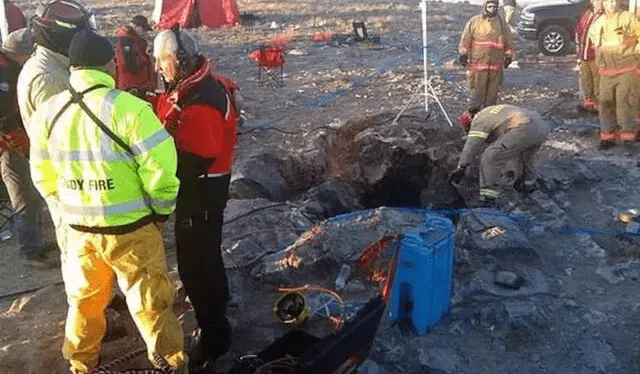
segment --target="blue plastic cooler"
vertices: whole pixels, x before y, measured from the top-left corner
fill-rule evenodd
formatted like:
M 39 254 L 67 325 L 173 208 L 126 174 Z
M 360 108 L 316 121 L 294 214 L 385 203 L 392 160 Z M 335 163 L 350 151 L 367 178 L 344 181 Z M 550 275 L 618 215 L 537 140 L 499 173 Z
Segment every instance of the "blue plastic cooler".
M 442 217 L 427 214 L 422 227 L 414 232 L 406 233 L 401 240 L 401 247 L 399 251 L 396 271 L 391 291 L 389 306 L 389 321 L 409 320 L 419 335 L 424 335 L 430 327 L 436 326 L 450 310 L 455 234 L 454 226 L 450 220 Z

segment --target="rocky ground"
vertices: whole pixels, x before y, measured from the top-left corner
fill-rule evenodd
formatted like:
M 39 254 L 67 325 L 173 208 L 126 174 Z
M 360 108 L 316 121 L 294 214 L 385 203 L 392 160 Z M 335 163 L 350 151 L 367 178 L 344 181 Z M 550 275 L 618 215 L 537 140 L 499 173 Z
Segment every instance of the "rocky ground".
M 446 175 L 455 165 L 464 140 L 462 130 L 450 126 L 436 108 L 427 119 L 419 93 L 422 76 L 420 11 L 416 1 L 381 1 L 341 2 L 325 0 L 314 2 L 284 1 L 239 1 L 241 11 L 249 21 L 233 29 L 195 30 L 204 52 L 214 59 L 217 70 L 239 81 L 246 100 L 246 121 L 238 141 L 231 200 L 226 213 L 224 250 L 234 295 L 230 312 L 235 324 L 233 352 L 220 364 L 223 371 L 235 355 L 258 351 L 287 329 L 272 318 L 271 306 L 278 296 L 277 286 L 312 284 L 331 288 L 341 264 L 354 262 L 367 245 L 382 235 L 403 233 L 423 222 L 423 214 L 395 209 L 373 210 L 338 223 L 324 220 L 340 214 L 381 206 L 419 206 L 435 209 L 461 208 L 477 187 L 471 176 L 459 193 L 446 184 Z M 635 373 L 640 371 L 637 312 L 640 304 L 636 295 L 639 267 L 636 237 L 619 234 L 625 227 L 614 220 L 616 210 L 640 207 L 636 158 L 620 150 L 596 152 L 595 118 L 575 111 L 579 100 L 573 56 L 552 59 L 538 56 L 535 43 L 517 40 L 517 62 L 506 71 L 502 101 L 538 110 L 557 125 L 540 152 L 542 189 L 528 196 L 513 196 L 503 210 L 449 215 L 457 227 L 452 310 L 445 320 L 421 338 L 385 322 L 381 325 L 371 356 L 379 373 Z M 59 352 L 64 329 L 65 301 L 59 270 L 35 267 L 18 257 L 15 238 L 0 242 L 0 373 L 64 373 L 67 367 Z M 430 76 L 432 88 L 452 118 L 465 107 L 464 71 L 454 64 L 459 32 L 467 18 L 479 10 L 474 4 L 428 3 Z M 260 84 L 255 63 L 246 57 L 253 49 L 277 37 L 288 39 L 284 87 Z M 108 311 L 109 331 L 101 352 L 104 363 L 143 346 L 125 309 L 116 304 Z M 153 2 L 138 0 L 115 2 L 87 1 L 107 35 L 137 12 L 151 16 Z M 378 286 L 367 280 L 367 271 L 356 271 L 342 295 L 353 309 L 375 293 Z M 369 33 L 380 36 L 379 44 L 360 44 L 349 40 L 352 20 L 365 20 Z M 181 292 L 175 305 L 188 333 L 195 323 Z M 171 224 L 166 225 L 167 259 L 178 289 Z M 327 319 L 315 318 L 304 327 L 319 335 L 332 331 Z M 332 32 L 333 39 L 324 43 L 311 40 L 316 32 Z M 16 1 L 28 13 L 34 11 L 32 2 Z M 495 284 L 498 275 L 513 282 L 507 287 Z M 142 357 L 122 367 L 140 367 L 146 363 Z M 491 238 L 485 234 L 494 226 L 504 231 Z

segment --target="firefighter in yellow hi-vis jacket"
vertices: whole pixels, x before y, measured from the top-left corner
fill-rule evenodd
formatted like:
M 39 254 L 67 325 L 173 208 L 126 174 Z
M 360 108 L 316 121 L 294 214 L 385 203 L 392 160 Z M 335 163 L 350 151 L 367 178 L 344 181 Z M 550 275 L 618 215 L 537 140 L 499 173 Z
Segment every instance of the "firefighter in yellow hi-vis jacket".
M 498 15 L 498 0 L 485 0 L 483 14 L 474 16 L 468 21 L 463 30 L 459 46 L 459 61 L 461 65 L 468 68 L 468 81 L 471 94 L 471 102 L 467 112 L 462 113 L 459 120 L 463 122 L 467 121 L 476 113 L 486 106 L 495 105 L 497 101 L 498 95 L 503 79 L 503 69 L 509 66 L 514 56 L 514 44 L 509 25 Z
M 615 145 L 618 138 L 622 139 L 624 147 L 633 147 L 636 136 L 635 114 L 636 102 L 636 72 L 640 48 L 638 41 L 640 37 L 640 24 L 632 13 L 618 9 L 618 0 L 605 0 L 603 4 L 604 14 L 592 26 L 589 31 L 589 36 L 596 47 L 596 62 L 599 68 L 600 82 L 599 96 L 600 104 L 599 118 L 600 122 L 600 142 L 599 149 L 608 149 Z
M 73 374 L 91 373 L 98 365 L 101 341 L 106 331 L 105 309 L 110 300 L 114 280 L 125 295 L 128 308 L 148 349 L 148 355 L 158 363 L 157 354 L 177 373 L 185 373 L 187 357 L 184 348 L 182 328 L 173 311 L 174 287 L 168 277 L 164 247 L 160 226 L 174 210 L 180 183 L 176 176 L 177 154 L 174 142 L 146 102 L 130 94 L 115 89 L 115 71 L 114 52 L 109 40 L 92 32 L 82 30 L 75 34 L 69 46 L 69 63 L 71 71 L 69 88 L 46 101 L 33 113 L 31 135 L 30 161 L 33 183 L 46 201 L 55 218 L 68 227 L 65 245 L 61 247 L 61 269 L 69 304 L 62 350 Z

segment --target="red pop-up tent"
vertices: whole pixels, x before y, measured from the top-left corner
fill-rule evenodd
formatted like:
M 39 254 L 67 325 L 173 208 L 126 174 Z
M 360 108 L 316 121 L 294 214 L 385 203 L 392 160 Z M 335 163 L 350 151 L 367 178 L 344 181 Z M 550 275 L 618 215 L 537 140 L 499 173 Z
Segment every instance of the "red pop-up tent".
M 5 0 L 0 2 L 0 40 L 5 40 L 9 33 L 18 29 L 26 27 L 26 20 L 24 15 L 20 9 L 15 5 L 9 1 Z
M 240 15 L 236 0 L 155 0 L 155 6 L 152 18 L 158 29 L 169 29 L 177 22 L 181 28 L 188 28 L 202 26 L 214 28 L 225 27 L 232 27 L 240 23 Z

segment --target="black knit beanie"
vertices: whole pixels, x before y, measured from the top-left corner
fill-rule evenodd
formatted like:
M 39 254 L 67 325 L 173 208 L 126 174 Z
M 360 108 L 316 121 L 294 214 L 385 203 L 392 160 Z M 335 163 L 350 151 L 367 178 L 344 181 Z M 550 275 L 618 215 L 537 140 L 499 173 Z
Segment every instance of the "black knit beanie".
M 93 32 L 88 30 L 81 30 L 73 38 L 69 46 L 69 65 L 73 67 L 100 67 L 105 65 L 112 60 L 115 54 L 112 46 L 108 39 Z

